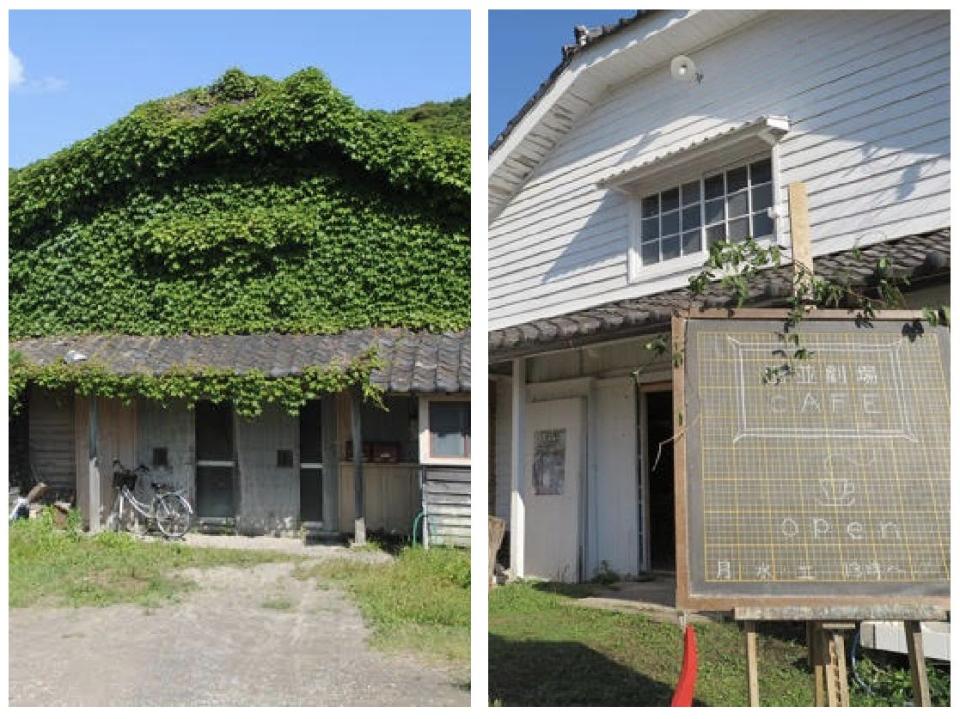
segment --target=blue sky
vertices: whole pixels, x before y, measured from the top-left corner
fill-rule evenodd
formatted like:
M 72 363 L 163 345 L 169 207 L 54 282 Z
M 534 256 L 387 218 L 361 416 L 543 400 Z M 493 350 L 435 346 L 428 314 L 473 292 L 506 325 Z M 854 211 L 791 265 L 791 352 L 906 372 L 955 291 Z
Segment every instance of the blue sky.
M 18 168 L 86 137 L 123 116 L 141 102 L 210 83 L 232 65 L 247 72 L 281 78 L 307 66 L 317 66 L 362 107 L 391 110 L 429 100 L 444 100 L 468 94 L 470 86 L 470 23 L 467 11 L 14 11 L 10 13 L 10 49 L 22 67 L 18 83 L 12 85 L 10 97 L 10 163 Z M 11 57 L 13 83 L 16 63 Z
M 561 60 L 561 45 L 573 43 L 573 28 L 577 25 L 596 26 L 615 23 L 618 19 L 632 15 L 635 11 L 624 9 L 612 10 L 563 10 L 491 11 L 489 17 L 489 116 L 488 141 L 492 141 Z

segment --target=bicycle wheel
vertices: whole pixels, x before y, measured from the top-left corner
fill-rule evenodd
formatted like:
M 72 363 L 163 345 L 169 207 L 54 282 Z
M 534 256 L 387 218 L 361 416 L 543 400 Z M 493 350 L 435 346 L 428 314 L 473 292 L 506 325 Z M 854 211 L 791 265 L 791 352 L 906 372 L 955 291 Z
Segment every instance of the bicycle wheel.
M 192 513 L 189 505 L 184 498 L 173 492 L 157 496 L 154 502 L 154 509 L 157 525 L 163 535 L 169 538 L 178 538 L 183 536 L 189 528 Z

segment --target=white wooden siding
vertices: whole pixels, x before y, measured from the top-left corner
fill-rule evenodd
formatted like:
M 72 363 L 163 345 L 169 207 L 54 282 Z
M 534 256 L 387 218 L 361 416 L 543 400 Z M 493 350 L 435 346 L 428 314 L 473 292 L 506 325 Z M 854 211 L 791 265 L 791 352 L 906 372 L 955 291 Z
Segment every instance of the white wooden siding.
M 489 300 L 491 329 L 681 286 L 690 272 L 670 274 L 645 283 L 629 284 L 627 276 L 628 202 L 621 194 L 596 189 L 596 180 L 625 163 L 643 161 L 703 136 L 769 114 L 789 116 L 792 129 L 780 145 L 781 187 L 798 179 L 807 183 L 815 255 L 949 225 L 949 15 L 945 12 L 773 12 L 692 54 L 705 76 L 701 86 L 672 81 L 665 66 L 612 88 L 560 141 L 491 224 L 489 240 Z M 788 240 L 788 223 L 782 220 L 781 233 Z

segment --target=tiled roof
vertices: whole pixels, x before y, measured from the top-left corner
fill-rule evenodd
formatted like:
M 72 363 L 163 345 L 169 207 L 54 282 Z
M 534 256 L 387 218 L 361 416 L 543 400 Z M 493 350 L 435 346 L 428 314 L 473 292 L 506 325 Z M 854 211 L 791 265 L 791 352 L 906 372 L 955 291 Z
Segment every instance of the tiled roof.
M 551 72 L 547 79 L 543 81 L 536 91 L 510 120 L 490 145 L 488 151 L 491 155 L 507 138 L 524 117 L 532 108 L 549 90 L 560 75 L 570 64 L 577 55 L 595 43 L 628 27 L 643 17 L 654 11 L 644 10 L 637 10 L 633 15 L 619 20 L 616 24 L 590 28 L 578 27 L 574 28 L 575 44 L 561 46 L 561 61 Z
M 492 362 L 535 353 L 657 331 L 669 326 L 673 311 L 691 306 L 691 292 L 685 287 L 640 297 L 602 304 L 583 310 L 495 330 L 488 332 L 488 348 Z M 860 250 L 860 255 L 851 250 L 815 257 L 815 271 L 818 276 L 834 280 L 846 279 L 855 286 L 869 286 L 874 281 L 876 262 L 885 255 L 890 261 L 892 273 L 915 280 L 949 277 L 950 255 L 950 228 L 875 244 Z M 790 295 L 792 284 L 792 266 L 786 265 L 759 273 L 749 284 L 750 303 L 774 302 Z M 730 294 L 714 282 L 696 303 L 708 307 L 724 307 L 734 303 Z
M 291 335 L 281 334 L 151 337 L 124 335 L 92 335 L 25 339 L 11 343 L 11 349 L 20 352 L 27 360 L 41 365 L 62 360 L 68 352 L 83 354 L 86 362 L 95 363 L 119 374 L 146 373 L 159 374 L 177 368 L 213 368 L 241 372 L 258 371 L 273 377 L 296 375 L 305 367 L 348 363 L 374 346 L 384 366 L 373 373 L 371 380 L 385 391 L 426 393 L 470 391 L 470 331 L 435 334 L 397 329 L 350 330 L 336 335 Z

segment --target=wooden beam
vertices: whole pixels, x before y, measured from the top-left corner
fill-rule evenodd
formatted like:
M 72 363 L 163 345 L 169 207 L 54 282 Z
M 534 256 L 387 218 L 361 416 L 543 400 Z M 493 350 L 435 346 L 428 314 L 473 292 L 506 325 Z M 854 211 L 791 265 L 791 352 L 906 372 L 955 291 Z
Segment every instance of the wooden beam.
M 796 285 L 802 278 L 804 270 L 810 274 L 814 271 L 808 212 L 808 200 L 805 184 L 801 182 L 794 182 L 788 186 L 790 228 L 794 281 Z
M 89 430 L 88 453 L 88 471 L 89 531 L 93 533 L 101 531 L 101 483 L 98 452 L 98 420 L 99 416 L 96 396 L 91 396 L 89 403 Z
M 511 501 L 509 530 L 510 534 L 510 561 L 512 575 L 517 578 L 524 576 L 524 555 L 525 509 L 523 488 L 524 462 L 524 450 L 523 443 L 525 430 L 526 400 L 526 359 L 513 359 L 512 374 L 511 415 Z
M 929 683 L 926 671 L 925 660 L 922 641 L 922 627 L 920 621 L 904 621 L 904 623 L 913 690 L 914 706 L 931 706 Z
M 353 388 L 350 393 L 351 399 L 351 428 L 354 493 L 354 522 L 355 526 L 354 539 L 355 544 L 366 544 L 364 508 L 363 450 L 362 445 L 362 419 L 361 414 L 363 398 L 360 388 Z
M 747 688 L 750 707 L 760 707 L 758 675 L 758 663 L 757 640 L 756 622 L 751 620 L 743 622 L 743 627 L 746 652 Z

